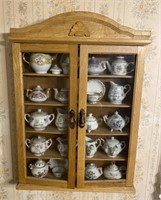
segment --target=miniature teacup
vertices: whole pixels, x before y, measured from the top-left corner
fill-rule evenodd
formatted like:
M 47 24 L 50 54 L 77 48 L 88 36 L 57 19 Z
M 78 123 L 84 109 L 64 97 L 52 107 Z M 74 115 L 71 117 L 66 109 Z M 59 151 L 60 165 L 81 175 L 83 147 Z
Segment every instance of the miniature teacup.
M 100 93 L 94 92 L 89 92 L 91 93 L 87 93 L 87 99 L 90 104 L 95 104 L 99 101 L 100 95 Z

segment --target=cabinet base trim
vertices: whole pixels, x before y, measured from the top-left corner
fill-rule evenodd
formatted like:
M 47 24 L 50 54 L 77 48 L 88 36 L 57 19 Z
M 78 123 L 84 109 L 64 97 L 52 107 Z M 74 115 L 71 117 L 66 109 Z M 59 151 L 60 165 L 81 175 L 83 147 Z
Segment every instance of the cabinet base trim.
M 88 187 L 84 188 L 76 188 L 72 189 L 68 188 L 60 188 L 52 186 L 44 186 L 29 184 L 17 184 L 16 189 L 19 190 L 36 190 L 53 191 L 63 191 L 80 192 L 98 192 L 115 193 L 133 193 L 133 194 L 135 193 L 135 189 L 134 186 L 128 187 L 111 187 L 101 188 L 97 188 L 91 187 L 93 188 Z

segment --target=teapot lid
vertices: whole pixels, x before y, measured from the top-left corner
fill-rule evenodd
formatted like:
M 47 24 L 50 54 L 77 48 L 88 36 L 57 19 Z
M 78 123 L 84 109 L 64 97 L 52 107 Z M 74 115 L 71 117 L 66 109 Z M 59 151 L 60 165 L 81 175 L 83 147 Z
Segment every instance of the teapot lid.
M 117 113 L 119 112 L 117 110 L 111 117 L 117 118 L 118 119 L 122 119 L 121 115 Z
M 42 91 L 43 90 L 40 85 L 38 85 L 32 89 L 34 90 L 32 91 Z
M 37 136 L 39 137 L 35 137 L 30 140 L 34 143 L 41 143 L 46 141 L 46 138 L 42 136 Z
M 92 113 L 89 113 L 89 114 L 86 119 L 87 122 L 96 122 L 96 118 L 94 117 Z
M 97 168 L 96 164 L 95 163 L 91 163 L 87 165 L 87 168 L 93 169 Z
M 34 164 L 34 167 L 39 168 L 44 167 L 46 165 L 45 161 L 41 160 L 37 160 Z
M 119 169 L 117 165 L 113 163 L 109 165 L 108 164 L 107 169 L 110 171 L 118 171 Z
M 43 117 L 47 116 L 47 113 L 42 111 L 43 110 L 39 109 L 35 112 L 31 113 L 32 116 L 37 117 Z
M 113 137 L 111 137 L 111 138 L 106 140 L 109 145 L 110 146 L 114 146 L 120 143 L 119 140 L 118 140 Z
M 59 67 L 57 66 L 59 65 L 55 64 L 54 67 L 51 68 L 50 71 L 61 71 L 63 70 Z
M 94 56 L 93 55 L 90 59 L 89 57 L 89 63 L 95 64 L 99 63 L 98 62 Z

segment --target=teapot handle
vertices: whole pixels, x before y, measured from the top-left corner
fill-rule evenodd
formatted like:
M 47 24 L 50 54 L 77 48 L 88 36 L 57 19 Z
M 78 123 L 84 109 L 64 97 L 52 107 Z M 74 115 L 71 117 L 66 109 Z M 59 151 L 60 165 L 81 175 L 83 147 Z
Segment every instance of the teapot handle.
M 125 91 L 126 88 L 127 90 L 125 94 L 125 97 L 129 91 L 130 93 L 131 88 L 130 84 L 127 84 L 123 87 Z
M 49 121 L 48 125 L 49 124 L 54 120 L 55 116 L 54 114 L 50 114 L 48 117 Z
M 99 167 L 98 169 L 100 173 L 100 177 L 103 173 L 102 167 Z
M 122 147 L 121 152 L 126 146 L 126 145 L 125 141 L 121 141 L 121 145 Z
M 47 145 L 47 150 L 52 144 L 52 139 L 49 139 L 46 141 Z
M 129 71 L 127 71 L 127 75 L 128 74 L 134 71 L 134 67 Z M 134 66 L 134 62 L 130 62 L 128 65 L 128 68 L 131 64 L 132 65 Z
M 30 65 L 30 62 L 26 60 L 25 55 L 25 54 L 29 54 L 30 56 L 30 53 L 26 52 L 24 54 L 23 52 L 23 57 L 22 57 L 25 62 Z
M 103 120 L 107 125 L 108 121 L 108 115 L 104 115 L 103 118 Z
M 26 118 L 30 118 L 30 113 L 29 115 L 28 113 L 24 115 L 24 119 L 29 123 L 29 120 Z
M 101 65 L 104 70 L 106 69 L 106 62 L 108 61 L 101 61 L 100 65 Z
M 26 96 L 29 97 L 29 92 L 30 92 L 34 91 L 31 89 L 27 89 L 26 92 Z
M 129 123 L 130 119 L 130 117 L 126 116 L 125 117 L 125 124 L 127 125 Z
M 30 139 L 26 139 L 25 142 L 26 146 L 30 149 L 30 145 L 31 141 Z
M 101 146 L 101 138 L 100 140 L 99 138 L 95 140 L 96 148 L 98 149 L 99 146 Z

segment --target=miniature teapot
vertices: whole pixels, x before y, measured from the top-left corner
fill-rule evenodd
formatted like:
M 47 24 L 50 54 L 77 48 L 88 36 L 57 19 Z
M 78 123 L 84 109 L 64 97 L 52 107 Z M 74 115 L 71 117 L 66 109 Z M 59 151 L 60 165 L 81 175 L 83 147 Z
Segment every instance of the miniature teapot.
M 68 116 L 67 112 L 63 109 L 59 108 L 55 109 L 57 110 L 57 114 L 56 118 L 55 123 L 56 126 L 59 131 L 63 131 L 67 130 L 68 124 Z
M 24 115 L 24 117 L 27 122 L 28 124 L 29 122 L 29 125 L 37 131 L 41 131 L 45 129 L 54 119 L 55 118 L 54 114 L 50 114 L 49 116 L 46 112 L 44 112 L 40 109 L 37 110 L 37 111 L 30 114 L 28 114 L 28 113 Z
M 122 172 L 120 171 L 125 170 L 125 166 L 118 167 L 116 164 L 113 163 L 109 165 L 104 168 L 103 173 L 105 177 L 105 178 L 113 180 L 116 179 L 121 179 L 122 177 Z
M 94 114 L 90 113 L 89 114 L 86 119 L 86 129 L 88 133 L 89 131 L 89 134 L 92 130 L 96 130 L 98 127 L 99 123 L 103 122 L 102 121 L 101 119 L 97 120 L 93 115 Z
M 106 68 L 106 61 L 100 61 L 96 60 L 96 59 L 93 55 L 90 59 L 89 57 L 88 64 L 88 74 L 93 75 L 97 75 L 103 72 Z
M 37 137 L 35 137 L 31 139 L 26 139 L 26 145 L 35 156 L 39 156 L 43 155 L 46 151 L 52 144 L 52 139 L 46 139 L 45 137 L 39 136 Z
M 60 137 L 59 137 L 56 139 L 58 142 L 57 148 L 60 153 L 61 156 L 66 157 L 68 154 L 68 140 Z
M 33 164 L 29 164 L 29 169 L 30 169 L 33 176 L 38 178 L 42 178 L 46 176 L 48 172 L 49 168 L 49 164 L 44 162 L 43 160 L 38 160 Z
M 99 169 L 94 163 L 91 163 L 87 165 L 85 169 L 85 175 L 86 179 L 94 180 L 95 179 L 99 178 L 103 173 L 101 166 Z
M 103 143 L 103 145 L 101 145 L 103 148 L 105 152 L 109 157 L 113 157 L 113 158 L 119 155 L 119 154 L 126 146 L 126 145 L 125 141 L 121 141 L 121 142 L 113 137 L 109 138 L 111 139 L 102 139 Z
M 129 123 L 130 119 L 128 116 L 124 116 L 126 117 L 124 118 L 120 115 L 119 115 L 117 111 L 110 117 L 107 116 L 109 115 L 104 115 L 103 118 L 103 120 L 107 125 L 108 126 L 111 128 L 111 132 L 114 130 L 118 131 L 118 130 L 122 132 L 122 130 L 125 126 L 126 125 Z
M 68 90 L 66 89 L 60 89 L 60 90 L 59 92 L 57 88 L 53 88 L 53 89 L 55 93 L 54 98 L 62 103 L 67 103 L 68 101 Z
M 109 70 L 111 74 L 116 75 L 126 75 L 132 72 L 133 70 L 134 72 L 134 68 L 129 71 L 127 70 L 130 65 L 134 65 L 134 63 L 127 63 L 125 59 L 124 60 L 124 56 L 118 56 L 117 55 L 116 60 L 114 60 L 110 66 L 109 62 L 107 62 L 107 65 Z
M 101 144 L 101 140 L 100 139 L 92 140 L 91 138 L 87 137 L 86 138 L 86 157 L 88 158 L 92 158 L 95 154 L 96 153 L 98 148 Z
M 110 86 L 111 86 L 109 91 L 108 93 L 108 97 L 111 103 L 114 104 L 121 104 L 124 99 L 129 91 L 131 90 L 131 86 L 128 84 L 127 84 L 124 86 L 122 86 L 111 81 L 110 82 Z M 126 89 L 126 93 L 125 91 Z
M 27 89 L 26 95 L 29 99 L 30 100 L 34 102 L 42 102 L 46 101 L 49 97 L 49 94 L 50 88 L 47 88 L 46 91 L 43 90 L 40 85 L 37 85 L 35 88 L 31 89 Z
M 30 65 L 35 72 L 40 74 L 47 73 L 47 72 L 49 69 L 51 67 L 53 58 L 52 57 L 50 54 L 40 53 L 23 53 L 23 59 L 26 63 Z M 29 54 L 30 55 L 30 59 L 28 62 L 25 57 L 26 54 Z

